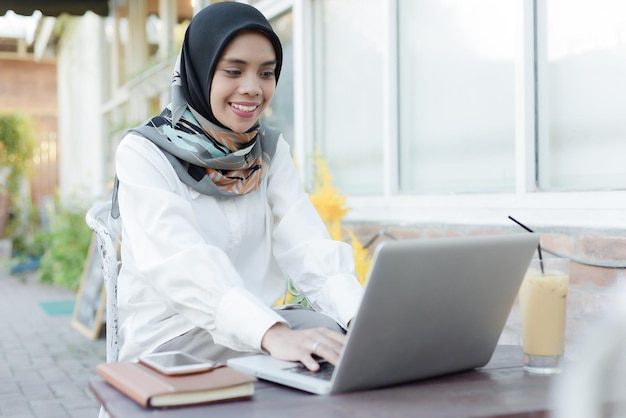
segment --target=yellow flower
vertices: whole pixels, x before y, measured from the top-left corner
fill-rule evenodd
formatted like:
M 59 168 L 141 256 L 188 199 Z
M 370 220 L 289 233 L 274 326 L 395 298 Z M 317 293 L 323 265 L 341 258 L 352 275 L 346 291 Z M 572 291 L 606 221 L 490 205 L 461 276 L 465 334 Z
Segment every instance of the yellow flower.
M 350 209 L 345 204 L 348 197 L 341 194 L 339 190 L 332 185 L 333 179 L 329 172 L 328 166 L 325 160 L 316 152 L 315 157 L 315 172 L 313 188 L 310 198 L 313 204 L 327 228 L 332 239 L 336 240 L 343 241 L 345 237 L 343 232 L 341 222 Z M 369 252 L 357 238 L 352 230 L 345 230 L 348 236 L 354 252 L 355 262 L 355 272 L 361 285 L 365 285 L 365 281 L 371 265 L 371 256 Z M 290 289 L 275 303 L 277 305 L 289 303 L 301 303 L 306 305 L 307 301 L 297 294 L 297 290 L 289 282 Z
M 341 225 L 341 221 L 350 209 L 344 205 L 347 197 L 340 194 L 339 190 L 332 186 L 332 179 L 325 161 L 320 155 L 315 155 L 315 166 L 316 170 L 314 180 L 314 187 L 313 192 L 310 197 L 313 204 L 327 227 L 332 238 L 338 240 L 342 240 Z
M 351 243 L 353 248 L 355 261 L 355 271 L 358 279 L 360 283 L 364 286 L 372 263 L 372 258 L 370 253 L 357 238 L 352 230 L 348 230 L 347 232 L 351 239 Z
M 345 204 L 347 197 L 341 194 L 339 190 L 332 186 L 332 177 L 329 172 L 328 166 L 323 158 L 318 153 L 315 157 L 315 165 L 316 169 L 314 183 L 314 190 L 310 197 L 313 204 L 327 227 L 332 238 L 336 240 L 344 240 L 344 234 L 342 230 L 341 223 L 343 219 L 350 209 Z M 362 244 L 351 230 L 347 230 L 346 232 L 350 239 L 351 244 L 353 248 L 355 260 L 355 271 L 360 283 L 364 285 L 371 263 L 371 256 L 369 252 Z

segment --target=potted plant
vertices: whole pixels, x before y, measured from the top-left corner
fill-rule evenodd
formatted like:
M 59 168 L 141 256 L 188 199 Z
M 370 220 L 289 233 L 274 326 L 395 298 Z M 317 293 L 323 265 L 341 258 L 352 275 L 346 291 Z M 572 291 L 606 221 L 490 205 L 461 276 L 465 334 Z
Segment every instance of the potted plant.
M 10 240 L 14 227 L 11 223 L 17 223 L 17 218 L 11 216 L 19 205 L 22 187 L 29 174 L 35 145 L 35 139 L 33 133 L 33 123 L 30 117 L 17 113 L 5 114 L 0 114 L 0 238 Z

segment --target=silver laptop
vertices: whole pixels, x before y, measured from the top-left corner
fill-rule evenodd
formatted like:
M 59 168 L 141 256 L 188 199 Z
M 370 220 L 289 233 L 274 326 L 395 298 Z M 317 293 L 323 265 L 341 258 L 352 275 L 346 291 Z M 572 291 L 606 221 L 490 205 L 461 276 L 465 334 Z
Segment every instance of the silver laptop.
M 539 241 L 538 234 L 525 233 L 508 235 L 384 241 L 376 248 L 363 300 L 349 332 L 337 366 L 325 365 L 331 369 L 328 373 L 309 373 L 300 363 L 277 360 L 267 355 L 256 355 L 228 360 L 230 367 L 263 379 L 317 394 L 338 393 L 384 387 L 481 367 L 490 360 L 514 302 L 526 270 Z

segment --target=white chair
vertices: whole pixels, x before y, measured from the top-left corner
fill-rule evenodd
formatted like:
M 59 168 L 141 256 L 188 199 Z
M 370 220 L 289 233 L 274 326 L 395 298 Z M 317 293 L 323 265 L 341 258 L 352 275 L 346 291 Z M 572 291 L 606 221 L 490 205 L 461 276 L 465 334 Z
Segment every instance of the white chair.
M 119 352 L 118 329 L 117 294 L 117 280 L 120 263 L 118 255 L 118 249 L 120 241 L 119 222 L 111 217 L 111 201 L 95 203 L 87 212 L 85 218 L 87 225 L 95 232 L 98 249 L 102 262 L 102 271 L 104 280 L 106 296 L 106 344 L 107 348 L 106 355 L 107 362 L 117 362 Z

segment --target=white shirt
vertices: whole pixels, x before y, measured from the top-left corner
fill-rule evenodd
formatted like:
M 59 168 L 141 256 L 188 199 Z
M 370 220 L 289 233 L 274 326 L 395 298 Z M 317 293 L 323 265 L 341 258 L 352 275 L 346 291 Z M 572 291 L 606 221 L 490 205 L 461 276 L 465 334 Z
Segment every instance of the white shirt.
M 261 338 L 273 324 L 285 321 L 269 307 L 285 292 L 287 277 L 291 278 L 315 309 L 327 314 L 344 327 L 356 313 L 363 291 L 355 276 L 352 247 L 345 243 L 332 240 L 301 184 L 286 142 L 281 137 L 267 173 L 257 191 L 233 198 L 216 198 L 200 194 L 181 182 L 170 163 L 155 145 L 141 136 L 129 134 L 122 141 L 116 153 L 116 169 L 119 182 L 119 204 L 122 222 L 122 265 L 118 280 L 118 311 L 120 319 L 120 361 L 129 361 L 198 326 L 210 332 L 215 342 L 239 351 L 261 352 Z

